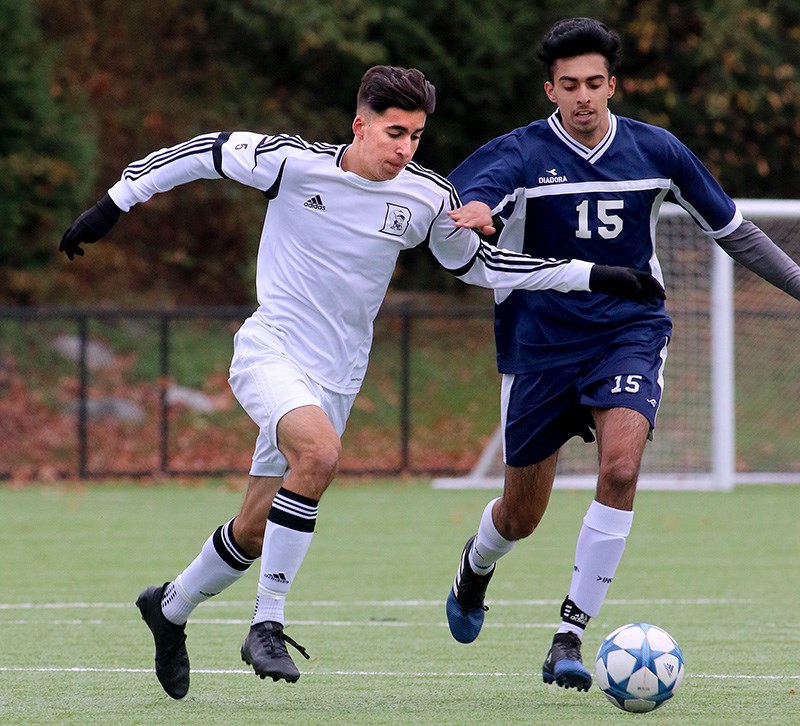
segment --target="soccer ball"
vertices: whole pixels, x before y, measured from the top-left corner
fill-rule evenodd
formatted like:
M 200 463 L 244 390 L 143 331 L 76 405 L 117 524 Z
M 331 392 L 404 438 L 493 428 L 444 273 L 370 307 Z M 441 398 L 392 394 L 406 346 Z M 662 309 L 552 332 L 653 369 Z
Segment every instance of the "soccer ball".
M 676 641 L 664 630 L 654 625 L 645 623 L 633 623 L 619 627 L 608 635 L 599 648 L 596 659 L 595 672 L 597 685 L 614 705 L 623 710 L 631 712 L 646 712 L 654 710 L 670 700 L 682 682 L 684 675 L 684 662 L 682 652 Z

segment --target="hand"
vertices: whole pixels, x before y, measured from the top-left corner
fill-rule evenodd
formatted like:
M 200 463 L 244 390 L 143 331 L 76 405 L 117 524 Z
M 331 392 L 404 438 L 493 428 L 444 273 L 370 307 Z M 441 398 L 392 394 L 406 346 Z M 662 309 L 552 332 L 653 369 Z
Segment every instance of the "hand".
M 455 209 L 448 212 L 448 216 L 454 221 L 456 227 L 464 227 L 474 229 L 481 234 L 489 236 L 493 235 L 496 231 L 496 227 L 491 214 L 491 209 L 487 204 L 477 201 L 471 201 L 461 207 Z
M 65 252 L 71 261 L 76 255 L 83 256 L 85 251 L 80 247 L 81 243 L 93 243 L 105 236 L 118 220 L 122 212 L 113 201 L 106 193 L 97 203 L 80 215 L 66 231 L 63 236 L 59 247 L 59 251 Z
M 666 294 L 660 283 L 649 273 L 631 268 L 609 266 L 594 264 L 590 272 L 589 286 L 591 291 L 628 298 L 641 302 L 654 305 L 666 299 Z

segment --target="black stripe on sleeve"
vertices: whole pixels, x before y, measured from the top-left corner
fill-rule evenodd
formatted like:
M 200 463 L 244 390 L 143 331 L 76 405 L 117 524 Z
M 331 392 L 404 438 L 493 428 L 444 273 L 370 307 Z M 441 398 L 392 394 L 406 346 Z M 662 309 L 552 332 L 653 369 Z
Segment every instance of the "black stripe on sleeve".
M 229 132 L 221 132 L 212 146 L 212 156 L 215 169 L 222 178 L 228 178 L 224 172 L 222 166 L 222 147 L 231 136 L 232 132 L 228 131 Z
M 475 253 L 469 261 L 465 264 L 457 269 L 449 270 L 448 271 L 455 276 L 459 277 L 466 274 L 473 266 L 478 256 L 481 248 L 477 248 Z

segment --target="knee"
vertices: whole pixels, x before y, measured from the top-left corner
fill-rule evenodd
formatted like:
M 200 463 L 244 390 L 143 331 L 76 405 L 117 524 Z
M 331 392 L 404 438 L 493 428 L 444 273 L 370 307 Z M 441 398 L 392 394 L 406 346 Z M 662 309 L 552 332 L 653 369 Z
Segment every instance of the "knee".
M 619 461 L 610 465 L 601 465 L 598 481 L 597 494 L 598 501 L 605 505 L 620 509 L 630 509 L 633 505 L 639 473 L 639 466 L 631 462 Z
M 318 441 L 306 446 L 297 452 L 295 462 L 290 461 L 290 467 L 295 473 L 300 474 L 308 481 L 312 481 L 323 487 L 322 491 L 332 481 L 338 470 L 341 453 L 341 442 L 337 439 Z
M 609 487 L 615 490 L 626 490 L 636 485 L 639 473 L 639 468 L 638 464 L 629 460 L 621 459 L 601 465 L 599 478 Z

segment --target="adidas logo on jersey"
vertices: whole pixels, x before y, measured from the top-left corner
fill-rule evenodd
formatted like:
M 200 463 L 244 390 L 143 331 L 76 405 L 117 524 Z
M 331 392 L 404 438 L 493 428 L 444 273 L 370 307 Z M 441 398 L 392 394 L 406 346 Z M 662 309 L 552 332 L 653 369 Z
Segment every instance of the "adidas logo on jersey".
M 326 209 L 325 205 L 324 205 L 320 195 L 316 195 L 304 203 L 304 206 L 316 210 L 325 211 Z
M 547 184 L 567 182 L 568 180 L 566 176 L 558 174 L 557 169 L 555 168 L 545 170 L 549 176 L 540 176 L 538 180 L 539 184 Z

